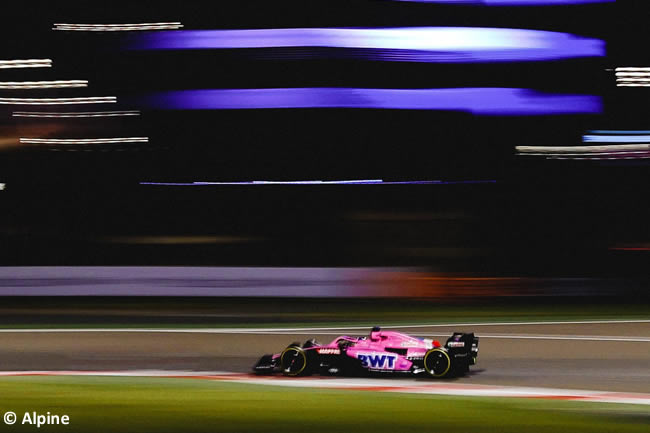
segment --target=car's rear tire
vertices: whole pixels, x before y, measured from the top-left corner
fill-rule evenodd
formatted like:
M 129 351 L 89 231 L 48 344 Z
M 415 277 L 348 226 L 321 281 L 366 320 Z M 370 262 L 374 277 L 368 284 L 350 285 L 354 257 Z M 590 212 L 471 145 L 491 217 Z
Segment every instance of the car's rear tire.
M 282 352 L 280 362 L 282 371 L 284 375 L 293 377 L 309 374 L 308 359 L 306 352 L 302 348 L 291 345 Z
M 424 357 L 423 364 L 426 372 L 432 377 L 441 378 L 449 376 L 452 370 L 451 365 L 452 364 L 451 359 L 447 351 L 441 348 L 434 348 L 427 352 Z

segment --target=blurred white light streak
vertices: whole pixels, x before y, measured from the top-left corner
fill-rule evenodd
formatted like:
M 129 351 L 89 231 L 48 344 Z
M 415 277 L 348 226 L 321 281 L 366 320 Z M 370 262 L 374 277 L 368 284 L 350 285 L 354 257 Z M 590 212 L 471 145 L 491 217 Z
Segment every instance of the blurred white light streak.
M 116 103 L 118 99 L 114 96 L 110 96 L 106 97 L 87 97 L 65 98 L 0 98 L 0 104 L 17 105 L 58 105 L 81 104 L 110 103 Z
M 25 68 L 48 67 L 52 66 L 52 59 L 25 59 L 23 60 L 0 60 L 0 69 L 17 68 Z
M 171 30 L 183 28 L 183 25 L 179 22 L 161 22 L 157 23 L 143 23 L 121 24 L 81 24 L 59 23 L 54 24 L 53 30 L 74 31 L 132 31 L 155 30 Z
M 641 72 L 645 71 L 650 72 L 650 67 L 618 67 L 614 70 L 617 72 Z
M 88 80 L 54 80 L 52 81 L 34 81 L 12 82 L 0 82 L 0 89 L 30 89 L 53 88 L 69 88 L 88 87 Z
M 645 84 L 639 83 L 617 83 L 617 87 L 650 87 L 650 83 Z
M 650 87 L 650 67 L 620 67 L 615 69 L 615 73 L 617 81 L 617 87 Z
M 617 72 L 614 74 L 618 77 L 650 77 L 650 71 L 648 72 Z
M 559 153 L 578 153 L 585 154 L 601 152 L 612 152 L 643 151 L 650 151 L 650 144 L 622 144 L 620 145 L 583 146 L 516 146 L 516 151 L 523 153 L 536 153 L 540 154 Z
M 121 138 L 104 138 L 82 139 L 60 139 L 38 138 L 20 138 L 19 140 L 21 144 L 103 144 L 126 143 L 131 143 L 136 142 L 141 143 L 145 143 L 149 142 L 148 137 L 125 137 Z
M 141 111 L 133 110 L 128 111 L 116 111 L 94 112 L 41 112 L 19 111 L 12 112 L 12 117 L 46 118 L 83 118 L 106 117 L 131 116 L 139 116 Z
M 617 83 L 632 83 L 636 82 L 645 83 L 650 83 L 650 76 L 643 78 L 637 77 L 631 78 L 633 77 L 625 78 L 617 78 Z

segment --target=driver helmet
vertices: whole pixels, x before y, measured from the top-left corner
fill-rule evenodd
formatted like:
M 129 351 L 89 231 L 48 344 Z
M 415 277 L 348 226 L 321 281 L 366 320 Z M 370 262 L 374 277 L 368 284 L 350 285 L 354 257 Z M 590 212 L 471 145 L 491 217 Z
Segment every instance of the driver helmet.
M 378 341 L 380 340 L 381 332 L 381 328 L 378 326 L 374 326 L 376 327 L 373 327 L 370 333 L 370 340 L 373 341 Z

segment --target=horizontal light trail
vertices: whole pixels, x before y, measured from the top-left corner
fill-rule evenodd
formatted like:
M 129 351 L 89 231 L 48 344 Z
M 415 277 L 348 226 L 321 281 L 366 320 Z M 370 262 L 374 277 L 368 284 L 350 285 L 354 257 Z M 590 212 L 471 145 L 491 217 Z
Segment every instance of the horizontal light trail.
M 616 84 L 635 83 L 645 83 L 650 82 L 650 75 L 646 76 L 648 77 L 628 77 L 620 78 L 620 77 L 616 79 Z
M 616 81 L 617 86 L 632 85 L 646 85 L 650 84 L 650 77 L 646 77 L 648 78 L 635 78 L 617 79 L 617 83 Z
M 19 68 L 27 68 L 48 67 L 52 66 L 52 59 L 25 59 L 23 60 L 0 60 L 0 69 Z
M 615 152 L 605 152 L 583 153 L 526 153 L 523 155 L 532 156 L 552 156 L 567 157 L 571 156 L 573 157 L 590 158 L 594 156 L 630 156 L 628 157 L 643 156 L 650 155 L 650 149 L 646 151 L 637 151 Z
M 16 111 L 11 114 L 14 117 L 43 118 L 83 118 L 106 117 L 133 116 L 139 116 L 141 111 L 133 110 L 129 110 L 127 111 L 115 111 L 93 112 L 47 112 L 25 111 Z
M 647 87 L 650 83 L 650 78 L 643 80 L 617 80 L 616 84 L 618 88 L 619 87 Z
M 195 185 L 251 185 L 249 184 L 258 185 L 271 185 L 294 184 L 298 185 L 341 184 L 368 184 L 383 183 L 382 179 L 369 179 L 367 180 L 336 180 L 332 181 L 314 180 L 305 180 L 283 181 L 264 181 L 266 180 L 247 182 L 194 182 Z
M 548 156 L 547 159 L 560 160 L 613 160 L 633 160 L 650 159 L 650 154 L 644 156 L 626 156 L 622 155 L 606 157 L 592 156 L 573 157 L 561 156 Z
M 583 37 L 571 34 L 547 31 L 520 29 L 468 27 L 402 27 L 398 28 L 299 28 L 232 30 L 183 30 L 171 32 L 159 32 L 137 35 L 133 37 L 128 48 L 137 50 L 230 49 L 300 47 L 374 50 L 359 54 L 359 58 L 368 58 L 382 61 L 461 63 L 525 61 L 538 61 L 585 57 L 602 57 L 606 53 L 604 40 Z
M 617 67 L 616 69 L 615 67 L 615 72 L 650 72 L 650 67 Z
M 617 87 L 650 87 L 650 83 L 617 83 Z
M 545 154 L 525 153 L 519 154 L 519 156 L 530 157 L 543 157 L 550 160 L 579 160 L 583 161 L 588 160 L 641 160 L 650 159 L 650 151 L 638 154 L 622 153 L 598 154 L 572 154 L 550 153 Z
M 573 5 L 602 3 L 613 3 L 617 0 L 392 0 L 403 2 L 426 3 L 447 4 L 470 5 L 499 6 L 552 6 Z
M 150 108 L 163 109 L 201 110 L 206 109 L 256 109 L 341 108 L 389 109 L 462 111 L 480 115 L 551 115 L 574 114 L 597 114 L 602 112 L 602 97 L 593 95 L 559 94 L 537 92 L 529 89 L 507 88 L 454 88 L 432 89 L 384 89 L 362 88 L 266 88 L 264 89 L 214 89 L 170 91 L 155 93 L 141 98 L 140 103 Z
M 621 78 L 617 78 L 617 82 L 650 82 L 650 74 L 646 77 L 631 77 Z
M 650 135 L 626 135 L 619 134 L 615 135 L 583 135 L 583 142 L 615 143 L 650 143 Z
M 617 87 L 646 87 L 650 84 L 650 80 L 646 80 L 648 81 L 640 82 L 619 82 L 617 83 Z
M 110 31 L 134 31 L 157 30 L 173 30 L 182 28 L 184 26 L 179 22 L 160 22 L 156 23 L 138 23 L 116 24 L 82 24 L 60 23 L 55 23 L 53 29 L 53 30 L 64 31 Z
M 415 181 L 394 181 L 372 180 L 344 180 L 332 181 L 309 180 L 305 181 L 254 181 L 232 182 L 140 182 L 141 185 L 168 186 L 249 186 L 274 185 L 404 185 L 427 184 L 431 185 L 462 184 L 496 183 L 496 180 L 478 180 L 456 181 L 425 180 Z
M 650 79 L 650 72 L 619 72 L 617 73 L 616 74 L 617 80 L 623 80 L 644 79 Z
M 650 135 L 650 130 L 592 130 L 587 132 L 591 134 L 604 135 L 639 135 L 643 134 Z
M 617 87 L 650 87 L 650 67 L 619 67 L 615 69 L 616 83 Z
M 0 104 L 11 105 L 63 105 L 86 104 L 113 103 L 117 103 L 117 98 L 114 96 L 110 96 L 106 97 L 86 97 L 64 98 L 0 98 Z
M 126 143 L 138 142 L 139 143 L 145 143 L 149 142 L 148 137 L 124 137 L 122 138 L 104 138 L 82 139 L 60 139 L 38 138 L 20 138 L 19 141 L 22 144 L 103 144 Z
M 73 88 L 88 87 L 88 80 L 54 80 L 52 81 L 34 81 L 12 82 L 0 82 L 0 89 L 35 89 L 58 88 Z
M 646 151 L 650 150 L 650 144 L 629 144 L 627 145 L 624 144 L 620 145 L 611 145 L 589 146 L 516 146 L 516 150 L 523 153 L 533 152 L 538 153 L 589 153 L 594 152 L 621 151 Z
M 650 84 L 650 78 L 646 80 L 633 80 L 617 81 L 617 86 L 620 87 L 628 86 L 629 87 L 645 87 Z

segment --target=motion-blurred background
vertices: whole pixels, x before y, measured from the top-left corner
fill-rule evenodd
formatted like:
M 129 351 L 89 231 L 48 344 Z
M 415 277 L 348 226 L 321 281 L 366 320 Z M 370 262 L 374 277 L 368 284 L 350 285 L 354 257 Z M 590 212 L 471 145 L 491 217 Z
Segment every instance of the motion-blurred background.
M 649 118 L 650 58 L 647 1 L 579 0 L 282 0 L 79 2 L 61 0 L 3 5 L 0 32 L 0 414 L 70 415 L 69 432 L 267 432 L 297 425 L 310 432 L 342 431 L 360 425 L 372 431 L 647 432 L 650 382 L 650 293 Z M 479 361 L 465 377 L 440 380 L 258 378 L 250 370 L 263 353 L 279 353 L 290 341 L 331 340 L 342 334 L 367 335 L 373 325 L 442 341 L 454 332 L 474 332 L 481 340 Z
M 91 5 L 62 1 L 31 7 L 14 7 L 3 17 L 1 59 L 51 59 L 50 68 L 3 68 L 0 111 L 0 263 L 7 266 L 154 265 L 325 267 L 415 267 L 436 276 L 593 278 L 645 280 L 650 247 L 647 150 L 585 149 L 588 134 L 618 138 L 612 145 L 645 142 L 647 89 L 617 85 L 617 67 L 646 67 L 649 57 L 639 41 L 647 37 L 645 8 L 624 2 L 556 2 L 560 6 L 482 5 L 458 2 L 331 1 L 319 4 L 294 1 L 201 3 L 115 2 Z M 56 26 L 62 23 L 156 23 L 182 23 L 178 29 L 150 31 L 101 31 Z M 411 95 L 406 102 L 378 102 L 363 89 L 457 89 L 450 97 Z M 431 49 L 429 35 L 385 35 L 387 28 L 441 28 L 460 28 L 456 34 L 442 34 Z M 87 88 L 18 89 L 15 82 L 87 79 Z M 242 181 L 384 180 L 365 184 L 235 184 Z M 19 98 L 79 98 L 116 97 L 117 102 L 89 104 L 15 100 Z M 264 89 L 309 89 L 313 93 L 283 97 L 264 95 Z M 533 152 L 517 152 L 517 146 L 559 146 L 550 156 Z M 530 32 L 514 39 L 489 33 L 501 29 L 521 29 Z M 326 34 L 330 28 L 374 32 L 355 36 Z M 640 283 L 627 283 L 612 288 L 641 294 Z M 219 31 L 246 29 L 267 31 L 257 36 Z M 516 101 L 498 93 L 505 89 L 521 89 Z M 644 84 L 643 70 L 624 83 Z M 298 29 L 296 34 L 278 36 L 277 29 Z M 467 37 L 468 26 L 485 33 Z M 108 138 L 130 140 L 105 143 L 91 141 Z M 186 93 L 217 88 L 213 94 Z M 236 183 L 207 185 L 194 182 Z

